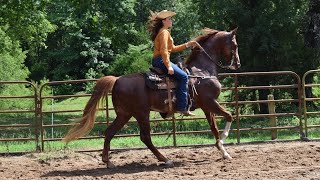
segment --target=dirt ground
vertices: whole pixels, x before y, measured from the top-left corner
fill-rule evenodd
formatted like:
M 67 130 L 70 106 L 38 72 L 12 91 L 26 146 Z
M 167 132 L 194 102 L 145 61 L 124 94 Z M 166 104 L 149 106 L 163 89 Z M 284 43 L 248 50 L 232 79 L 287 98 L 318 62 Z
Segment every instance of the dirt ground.
M 227 150 L 234 159 L 228 160 L 222 159 L 220 154 L 216 148 L 210 147 L 187 147 L 179 148 L 161 149 L 159 150 L 174 162 L 174 167 L 167 167 L 156 160 L 149 150 L 136 150 L 112 152 L 112 161 L 117 167 L 113 169 L 107 169 L 101 160 L 101 152 L 87 153 L 79 153 L 67 151 L 28 154 L 20 156 L 12 156 L 0 157 L 0 179 L 81 179 L 140 179 L 138 180 L 166 179 L 252 179 L 320 179 L 320 142 L 316 141 L 310 142 L 295 142 L 241 145 L 232 145 L 226 146 Z

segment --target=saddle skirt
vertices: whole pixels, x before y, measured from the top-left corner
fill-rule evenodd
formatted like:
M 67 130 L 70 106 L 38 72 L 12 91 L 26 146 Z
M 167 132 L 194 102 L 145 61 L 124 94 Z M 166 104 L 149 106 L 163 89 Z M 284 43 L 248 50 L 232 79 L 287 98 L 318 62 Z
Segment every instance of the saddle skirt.
M 154 90 L 159 90 L 174 89 L 177 87 L 177 83 L 175 79 L 172 77 L 164 73 L 160 68 L 152 67 L 151 66 L 150 71 L 146 72 L 143 73 L 146 84 L 147 87 Z M 168 79 L 168 83 L 167 81 Z

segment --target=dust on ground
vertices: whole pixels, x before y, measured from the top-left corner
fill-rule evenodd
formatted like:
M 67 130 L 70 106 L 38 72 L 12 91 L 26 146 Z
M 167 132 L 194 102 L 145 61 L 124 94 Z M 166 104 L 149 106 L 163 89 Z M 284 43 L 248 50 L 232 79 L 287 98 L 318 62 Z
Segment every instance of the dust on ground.
M 216 147 L 188 147 L 161 149 L 159 150 L 170 159 L 174 161 L 174 167 L 167 167 L 162 163 L 157 161 L 149 149 L 138 150 L 118 151 L 111 152 L 111 160 L 117 167 L 112 169 L 107 169 L 105 164 L 101 160 L 101 152 L 86 153 L 82 152 L 60 151 L 54 152 L 26 154 L 21 156 L 10 156 L 0 157 L 0 179 L 89 179 L 137 179 L 141 180 L 160 179 L 257 179 L 320 179 L 320 142 L 316 141 L 308 142 L 297 142 L 291 142 L 237 145 L 230 145 L 225 147 L 233 159 L 229 160 L 224 160 Z

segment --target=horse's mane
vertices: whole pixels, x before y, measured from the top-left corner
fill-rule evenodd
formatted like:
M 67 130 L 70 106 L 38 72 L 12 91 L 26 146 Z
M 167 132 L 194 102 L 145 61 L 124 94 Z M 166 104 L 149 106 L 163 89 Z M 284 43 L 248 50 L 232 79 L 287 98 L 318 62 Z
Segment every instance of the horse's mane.
M 203 34 L 194 39 L 194 41 L 196 41 L 202 46 L 205 41 L 206 43 L 206 41 L 210 36 L 214 35 L 219 32 L 218 30 L 207 28 L 205 28 L 201 30 Z M 196 48 L 193 48 L 191 53 L 190 54 L 186 59 L 185 62 L 185 64 L 188 64 L 192 58 L 193 59 L 200 51 L 200 48 L 198 47 L 194 47 Z

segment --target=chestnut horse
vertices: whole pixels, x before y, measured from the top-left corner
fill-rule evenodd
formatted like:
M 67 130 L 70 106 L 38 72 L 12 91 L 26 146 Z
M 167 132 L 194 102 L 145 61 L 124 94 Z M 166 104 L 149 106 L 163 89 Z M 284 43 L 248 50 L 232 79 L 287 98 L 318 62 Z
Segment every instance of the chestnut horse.
M 161 91 L 152 90 L 146 87 L 144 78 L 141 73 L 137 73 L 120 77 L 108 76 L 100 78 L 97 82 L 92 95 L 85 108 L 83 116 L 79 124 L 76 124 L 68 133 L 64 139 L 65 143 L 87 134 L 93 128 L 97 109 L 101 99 L 105 98 L 108 92 L 112 90 L 112 99 L 115 111 L 117 117 L 107 128 L 105 132 L 105 139 L 102 157 L 102 161 L 106 163 L 108 168 L 114 166 L 109 160 L 110 142 L 116 133 L 133 117 L 137 120 L 140 130 L 140 136 L 141 140 L 153 153 L 159 161 L 163 161 L 167 165 L 172 165 L 173 162 L 160 153 L 151 141 L 149 115 L 151 110 L 166 114 L 169 110 L 168 105 L 165 101 L 168 97 L 166 91 Z M 226 67 L 234 70 L 240 68 L 240 62 L 236 38 L 236 28 L 230 32 L 205 29 L 205 34 L 195 39 L 200 45 L 194 48 L 185 63 L 186 68 L 190 70 L 190 82 L 196 82 L 194 87 L 197 93 L 194 93 L 195 108 L 202 108 L 208 121 L 212 132 L 216 139 L 216 146 L 221 152 L 224 158 L 232 158 L 226 151 L 223 146 L 223 141 L 228 135 L 232 121 L 232 117 L 231 113 L 225 110 L 216 100 L 221 92 L 221 85 L 217 79 L 218 69 L 224 67 L 218 59 L 223 56 L 230 65 Z M 219 132 L 214 114 L 222 115 L 226 118 L 227 122 L 225 129 L 220 138 Z M 175 103 L 172 104 L 173 111 L 175 111 Z M 192 88 L 188 88 L 190 94 Z

